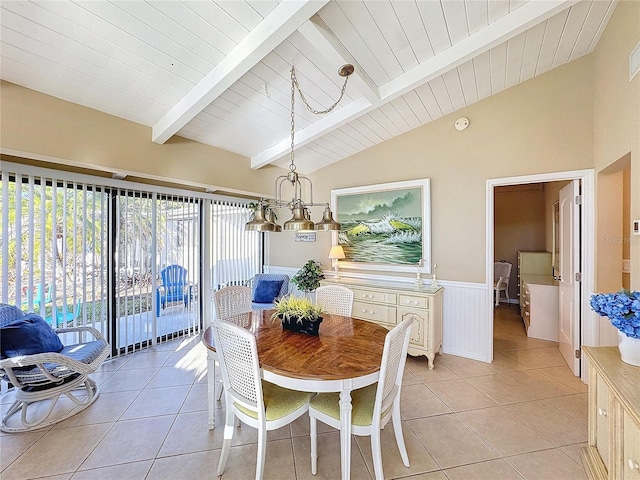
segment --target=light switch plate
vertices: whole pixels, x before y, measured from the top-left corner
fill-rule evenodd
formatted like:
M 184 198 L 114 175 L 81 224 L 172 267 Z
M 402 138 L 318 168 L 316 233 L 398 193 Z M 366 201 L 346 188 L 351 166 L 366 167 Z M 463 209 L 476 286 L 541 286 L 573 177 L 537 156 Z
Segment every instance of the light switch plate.
M 632 224 L 632 234 L 636 235 L 640 235 L 640 220 L 634 220 Z

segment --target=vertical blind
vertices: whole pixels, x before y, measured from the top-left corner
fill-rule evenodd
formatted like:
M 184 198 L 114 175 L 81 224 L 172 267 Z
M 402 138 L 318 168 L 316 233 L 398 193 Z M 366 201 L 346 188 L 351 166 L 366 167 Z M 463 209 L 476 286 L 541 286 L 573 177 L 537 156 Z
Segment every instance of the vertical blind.
M 48 176 L 7 172 L 2 170 L 2 302 L 16 304 L 24 310 L 38 312 L 54 327 L 85 325 L 93 326 L 106 334 L 105 310 L 100 301 L 107 289 L 107 244 L 104 230 L 107 195 L 102 188 L 93 184 L 67 180 L 54 175 Z M 80 308 L 89 304 L 92 308 Z
M 0 170 L 1 233 L 0 264 L 3 279 L 0 288 L 1 301 L 41 314 L 53 327 L 89 325 L 98 329 L 110 340 L 114 355 L 122 355 L 179 335 L 197 334 L 213 311 L 212 292 L 222 286 L 240 284 L 262 270 L 262 234 L 243 230 L 251 211 L 246 201 L 81 175 L 2 162 Z M 169 289 L 163 283 L 163 271 L 174 264 L 187 270 L 180 287 L 184 293 L 175 301 L 163 294 Z

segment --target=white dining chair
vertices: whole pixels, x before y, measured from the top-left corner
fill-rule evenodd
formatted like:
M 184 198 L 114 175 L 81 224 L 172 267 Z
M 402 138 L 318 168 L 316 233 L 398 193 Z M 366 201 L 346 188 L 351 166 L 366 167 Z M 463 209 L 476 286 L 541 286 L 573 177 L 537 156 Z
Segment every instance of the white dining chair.
M 222 475 L 225 468 L 235 428 L 235 418 L 258 430 L 258 442 L 256 472 L 256 479 L 262 479 L 266 452 L 267 431 L 277 429 L 289 424 L 308 411 L 308 406 L 312 393 L 290 390 L 262 380 L 261 370 L 259 366 L 257 347 L 254 334 L 244 328 L 225 321 L 215 321 L 213 327 L 214 337 L 222 373 L 225 391 L 226 416 L 222 449 L 217 474 Z
M 406 467 L 410 466 L 402 431 L 400 408 L 400 394 L 413 317 L 409 315 L 386 335 L 378 383 L 352 391 L 352 434 L 360 436 L 371 436 L 371 447 L 376 480 L 384 479 L 382 465 L 380 431 L 392 418 L 396 441 L 403 463 Z M 339 397 L 339 393 L 320 393 L 311 399 L 309 406 L 311 446 L 311 469 L 314 476 L 317 472 L 317 420 L 337 429 L 341 429 Z
M 228 286 L 214 292 L 214 301 L 216 313 L 215 318 L 221 320 L 226 320 L 236 315 L 252 311 L 252 295 L 251 288 L 247 286 Z
M 352 313 L 352 310 L 354 294 L 352 290 L 346 287 L 339 285 L 324 285 L 316 288 L 316 304 L 322 306 L 324 312 L 332 314 L 350 317 Z
M 512 265 L 511 263 L 504 261 L 494 262 L 494 287 L 495 301 L 494 306 L 498 308 L 500 300 L 500 292 L 504 293 L 508 304 L 510 303 L 509 290 L 509 284 Z
M 252 312 L 252 297 L 251 288 L 247 286 L 230 286 L 217 290 L 214 294 L 215 315 L 217 319 L 231 321 L 233 324 L 233 317 L 245 313 Z M 224 389 L 222 381 L 220 381 L 221 385 L 217 397 L 215 391 L 216 383 L 216 364 L 218 361 L 218 353 L 208 349 L 207 354 L 208 396 L 209 428 L 212 431 L 215 427 L 215 408 L 214 399 L 220 400 Z

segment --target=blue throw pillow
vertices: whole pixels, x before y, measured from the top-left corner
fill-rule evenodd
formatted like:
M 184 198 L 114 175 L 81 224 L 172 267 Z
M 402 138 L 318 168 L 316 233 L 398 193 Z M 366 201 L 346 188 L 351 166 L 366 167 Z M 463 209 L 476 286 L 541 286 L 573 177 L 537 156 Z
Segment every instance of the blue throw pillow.
M 260 280 L 257 285 L 255 292 L 253 301 L 257 303 L 272 303 L 281 290 L 283 282 L 282 280 Z
M 51 352 L 59 352 L 63 349 L 63 345 L 58 336 L 48 323 L 39 315 L 33 313 L 29 313 L 20 318 L 13 320 L 0 328 L 0 353 L 3 359 L 17 356 Z

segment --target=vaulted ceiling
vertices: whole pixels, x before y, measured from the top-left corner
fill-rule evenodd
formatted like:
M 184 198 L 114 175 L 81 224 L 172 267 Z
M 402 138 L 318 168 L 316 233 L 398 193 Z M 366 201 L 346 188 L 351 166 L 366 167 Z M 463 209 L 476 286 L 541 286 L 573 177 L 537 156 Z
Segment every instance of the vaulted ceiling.
M 327 108 L 338 98 L 343 81 L 336 71 L 345 62 L 356 66 L 342 101 L 330 114 L 319 116 L 307 111 L 297 95 L 295 109 L 295 161 L 299 171 L 309 173 L 592 52 L 615 7 L 616 0 L 347 0 L 105 1 L 25 1 L 3 0 L 0 4 L 0 73 L 1 79 L 153 128 L 149 140 L 160 144 L 177 135 L 249 157 L 253 169 L 272 163 L 287 168 L 291 146 L 290 66 L 294 64 L 302 91 L 315 109 Z

